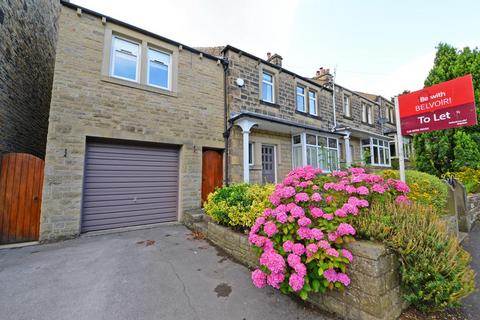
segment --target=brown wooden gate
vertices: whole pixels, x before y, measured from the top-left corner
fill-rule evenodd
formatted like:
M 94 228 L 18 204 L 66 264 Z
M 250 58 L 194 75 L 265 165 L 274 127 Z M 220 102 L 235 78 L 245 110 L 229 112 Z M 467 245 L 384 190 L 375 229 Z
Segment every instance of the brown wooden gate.
M 0 243 L 4 244 L 17 242 L 32 241 L 38 240 L 39 236 L 39 228 L 44 170 L 44 161 L 32 155 L 21 153 L 13 153 L 0 156 L 1 165 L 0 168 Z

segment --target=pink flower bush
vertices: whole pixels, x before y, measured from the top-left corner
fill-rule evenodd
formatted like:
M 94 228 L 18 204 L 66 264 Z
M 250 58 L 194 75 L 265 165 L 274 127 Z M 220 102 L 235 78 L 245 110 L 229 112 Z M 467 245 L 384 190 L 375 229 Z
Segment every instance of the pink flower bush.
M 391 179 L 385 181 L 382 177 L 367 173 L 361 168 L 351 168 L 347 171 L 334 171 L 328 175 L 321 175 L 321 170 L 308 166 L 291 170 L 282 183 L 278 184 L 269 199 L 274 208 L 266 209 L 251 228 L 248 239 L 259 254 L 259 268 L 252 272 L 252 280 L 254 285 L 259 288 L 269 285 L 285 293 L 298 292 L 302 299 L 306 299 L 309 292 L 323 292 L 327 289 L 347 287 L 350 283 L 350 279 L 346 272 L 348 264 L 352 262 L 354 258 L 351 252 L 344 248 L 344 244 L 353 241 L 356 231 L 349 222 L 367 209 L 374 198 L 391 196 L 399 204 L 410 202 L 407 195 L 410 189 L 405 183 Z

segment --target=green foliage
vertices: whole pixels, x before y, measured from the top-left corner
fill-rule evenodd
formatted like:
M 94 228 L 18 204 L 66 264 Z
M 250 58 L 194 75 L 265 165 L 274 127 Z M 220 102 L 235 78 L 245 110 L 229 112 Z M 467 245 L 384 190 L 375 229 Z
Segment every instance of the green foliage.
M 425 173 L 413 170 L 406 170 L 406 182 L 411 190 L 408 196 L 410 200 L 429 206 L 432 206 L 437 213 L 441 214 L 445 212 L 447 202 L 448 190 L 447 185 L 440 179 L 435 176 Z M 392 170 L 386 170 L 381 172 L 381 175 L 386 179 L 392 178 L 397 179 L 399 178 L 399 172 Z
M 445 177 L 453 177 L 460 181 L 464 185 L 466 189 L 467 193 L 480 193 L 480 169 L 476 169 L 465 167 L 457 172 L 449 172 L 445 174 Z
M 261 215 L 266 208 L 271 207 L 267 197 L 273 192 L 274 185 L 264 185 L 234 184 L 226 187 L 219 188 L 209 195 L 204 207 L 206 214 L 212 217 L 214 221 L 222 225 L 238 228 L 244 228 L 251 227 L 254 223 L 256 218 Z
M 420 204 L 402 205 L 396 205 L 389 202 L 376 202 L 368 212 L 357 217 L 352 222 L 360 237 L 371 240 L 379 240 L 399 253 L 402 262 L 401 269 L 401 282 L 405 293 L 404 298 L 421 311 L 434 311 L 459 306 L 459 300 L 474 291 L 475 286 L 474 279 L 475 275 L 469 264 L 472 258 L 459 244 L 456 238 L 448 234 L 445 223 L 441 221 L 431 208 Z
M 480 164 L 480 125 L 470 127 L 451 129 L 426 133 L 418 134 L 414 136 L 414 144 L 416 155 L 416 168 L 421 171 L 440 176 L 449 171 L 455 171 L 464 166 L 469 166 L 478 167 Z M 480 113 L 480 52 L 477 48 L 471 49 L 467 47 L 462 50 L 458 50 L 450 45 L 441 43 L 437 48 L 437 53 L 435 58 L 434 65 L 425 81 L 425 86 L 430 86 L 468 74 L 472 74 L 475 93 L 475 98 L 477 109 L 477 117 Z

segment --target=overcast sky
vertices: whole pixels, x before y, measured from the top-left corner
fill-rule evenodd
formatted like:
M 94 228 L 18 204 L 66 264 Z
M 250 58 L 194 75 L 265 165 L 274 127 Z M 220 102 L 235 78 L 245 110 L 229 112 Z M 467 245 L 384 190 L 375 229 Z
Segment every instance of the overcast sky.
M 388 98 L 406 89 L 415 90 L 422 88 L 424 80 L 433 63 L 436 45 L 441 41 L 459 47 L 480 45 L 480 0 L 447 1 L 443 0 L 413 1 L 349 0 L 256 0 L 169 0 L 70 0 L 74 3 L 129 23 L 190 46 L 213 46 L 229 44 L 255 55 L 266 59 L 266 52 L 279 53 L 283 58 L 283 67 L 310 78 L 319 67 L 337 68 L 337 82 L 353 90 L 380 94 Z

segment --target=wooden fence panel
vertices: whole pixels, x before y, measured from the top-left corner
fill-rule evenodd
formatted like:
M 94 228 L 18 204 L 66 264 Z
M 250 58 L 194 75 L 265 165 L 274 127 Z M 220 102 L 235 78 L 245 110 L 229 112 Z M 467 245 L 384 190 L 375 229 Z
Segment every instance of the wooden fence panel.
M 12 153 L 1 156 L 0 175 L 0 243 L 11 243 L 38 240 L 39 234 L 40 215 L 44 169 L 44 161 L 29 154 L 17 153 Z

